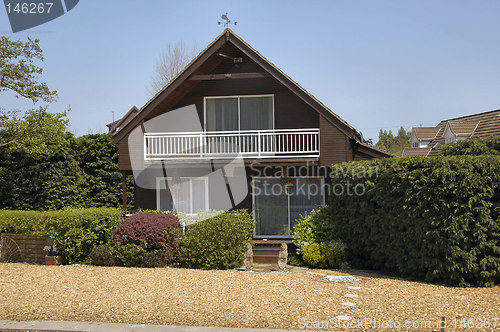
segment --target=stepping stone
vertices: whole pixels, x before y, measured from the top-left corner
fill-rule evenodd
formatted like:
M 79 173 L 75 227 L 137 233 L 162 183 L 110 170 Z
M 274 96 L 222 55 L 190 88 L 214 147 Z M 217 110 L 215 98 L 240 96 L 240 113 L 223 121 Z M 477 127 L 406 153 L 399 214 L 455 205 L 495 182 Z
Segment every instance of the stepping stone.
M 358 286 L 357 286 L 348 286 L 348 289 L 353 290 L 358 290 L 362 288 Z
M 336 319 L 343 321 L 347 321 L 353 319 L 351 318 L 353 317 L 344 315 L 340 315 L 335 317 L 338 318 Z
M 343 296 L 346 296 L 344 297 L 351 298 L 356 298 L 359 296 L 355 294 L 347 294 Z
M 344 302 L 342 303 L 341 304 L 341 305 L 348 306 L 356 306 L 356 303 L 350 302 Z
M 334 275 L 324 275 L 323 279 L 327 281 L 335 282 L 354 283 L 358 283 L 362 280 L 360 279 L 352 276 Z

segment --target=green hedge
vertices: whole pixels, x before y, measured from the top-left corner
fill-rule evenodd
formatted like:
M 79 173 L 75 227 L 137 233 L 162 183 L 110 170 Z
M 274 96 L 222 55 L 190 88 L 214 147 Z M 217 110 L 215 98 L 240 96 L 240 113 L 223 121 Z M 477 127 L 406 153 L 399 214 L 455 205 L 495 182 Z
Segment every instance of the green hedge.
M 490 286 L 500 282 L 500 156 L 454 156 L 448 157 L 387 159 L 333 165 L 331 199 L 328 209 L 335 232 L 346 243 L 350 263 L 356 267 L 386 270 L 399 275 L 454 285 L 467 286 L 471 285 Z
M 46 213 L 43 212 L 33 211 L 5 210 L 0 210 L 0 233 L 35 235 L 47 236 L 49 235 L 46 231 L 45 227 Z
M 85 261 L 89 255 L 92 247 L 110 242 L 112 232 L 117 226 L 122 218 L 121 214 L 121 210 L 112 208 L 88 208 L 86 209 L 66 209 L 62 210 L 41 212 L 29 211 L 16 211 L 0 210 L 0 233 L 31 234 L 49 236 L 53 237 L 58 253 L 62 256 L 64 263 L 68 264 Z
M 184 267 L 206 269 L 226 269 L 240 266 L 243 260 L 244 250 L 245 244 L 250 241 L 255 227 L 255 223 L 250 213 L 245 210 L 238 210 L 223 213 L 191 225 L 186 228 L 185 234 L 181 235 L 178 257 L 180 265 Z

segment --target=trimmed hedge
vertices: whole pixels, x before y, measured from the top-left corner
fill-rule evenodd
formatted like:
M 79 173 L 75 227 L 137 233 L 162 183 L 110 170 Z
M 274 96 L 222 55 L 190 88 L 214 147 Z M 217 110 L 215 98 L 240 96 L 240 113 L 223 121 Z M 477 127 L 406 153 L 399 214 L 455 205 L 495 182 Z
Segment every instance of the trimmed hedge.
M 346 243 L 350 262 L 356 267 L 386 270 L 398 275 L 462 286 L 491 286 L 500 281 L 500 156 L 454 156 L 448 157 L 387 159 L 333 165 L 331 199 L 328 209 L 336 234 Z
M 46 214 L 47 213 L 35 211 L 4 210 L 0 210 L 0 233 L 34 235 L 49 236 L 45 228 Z
M 186 227 L 186 233 L 181 236 L 178 259 L 182 267 L 205 269 L 226 269 L 239 267 L 243 260 L 245 244 L 250 241 L 255 227 L 255 223 L 250 213 L 245 210 L 237 210 L 222 213 L 211 218 L 199 222 Z
M 0 210 L 0 233 L 5 232 L 20 234 L 28 234 L 48 236 L 53 237 L 58 252 L 62 257 L 64 263 L 70 264 L 85 261 L 89 256 L 91 249 L 95 246 L 108 243 L 111 238 L 112 232 L 118 225 L 122 218 L 120 209 L 108 208 L 90 208 L 86 209 L 66 209 L 62 210 L 41 212 L 29 211 L 16 211 Z

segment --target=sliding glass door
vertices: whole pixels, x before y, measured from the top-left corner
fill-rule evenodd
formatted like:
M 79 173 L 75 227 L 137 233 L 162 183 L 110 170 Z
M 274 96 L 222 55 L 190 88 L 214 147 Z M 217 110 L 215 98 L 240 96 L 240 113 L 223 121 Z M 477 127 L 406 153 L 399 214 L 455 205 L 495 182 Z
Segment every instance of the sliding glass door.
M 239 130 L 238 107 L 238 98 L 206 98 L 206 131 L 235 131 Z
M 256 236 L 285 237 L 290 236 L 292 231 L 296 224 L 296 220 L 305 212 L 309 212 L 317 206 L 324 204 L 324 197 L 323 178 L 315 177 L 298 177 L 285 179 L 274 177 L 268 177 L 264 178 L 254 178 L 252 183 L 253 191 L 253 198 L 254 216 L 256 220 Z
M 233 97 L 206 97 L 205 100 L 206 131 L 234 131 L 257 130 L 265 130 L 274 128 L 274 123 L 273 96 L 237 96 Z
M 201 211 L 207 211 L 209 206 L 208 201 L 208 178 L 204 177 L 197 178 L 193 177 L 182 177 L 177 179 L 169 178 L 157 178 L 157 209 L 165 211 L 172 210 L 189 214 L 195 214 Z

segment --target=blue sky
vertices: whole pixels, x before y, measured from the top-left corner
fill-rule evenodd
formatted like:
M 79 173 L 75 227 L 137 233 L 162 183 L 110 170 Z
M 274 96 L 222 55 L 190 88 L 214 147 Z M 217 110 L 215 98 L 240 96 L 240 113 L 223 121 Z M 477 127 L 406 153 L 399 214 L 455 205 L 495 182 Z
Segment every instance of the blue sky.
M 106 131 L 106 124 L 112 121 L 112 110 L 119 118 L 134 105 L 142 107 L 149 98 L 146 88 L 150 83 L 156 60 L 169 42 L 183 41 L 189 45 L 196 44 L 203 49 L 224 30 L 217 22 L 223 12 L 239 24 L 232 29 L 257 50 L 340 116 L 363 133 L 365 137 L 377 139 L 379 128 L 396 130 L 401 126 L 435 125 L 443 119 L 500 108 L 500 1 L 287 1 L 180 1 L 82 0 L 73 10 L 55 20 L 23 32 L 12 34 L 5 11 L 0 8 L 0 34 L 23 40 L 28 36 L 40 39 L 45 56 L 43 80 L 59 93 L 58 101 L 48 107 L 55 113 L 71 107 L 70 119 L 72 131 L 77 135 Z M 33 107 L 32 103 L 14 97 L 13 93 L 1 92 L 0 106 L 7 109 L 27 109 Z

